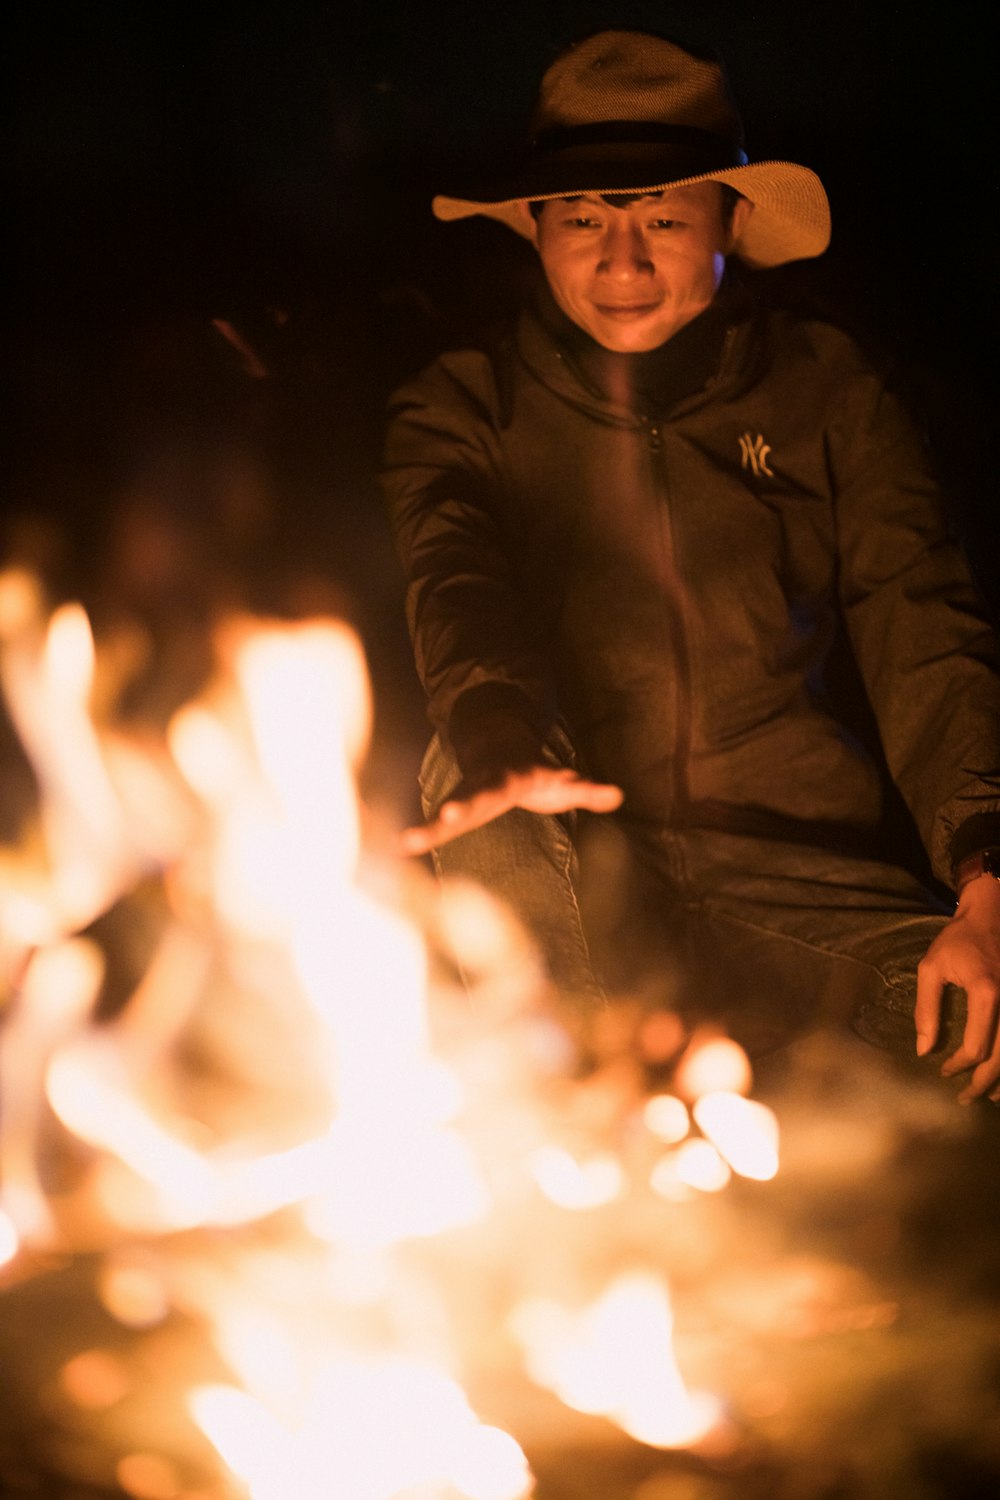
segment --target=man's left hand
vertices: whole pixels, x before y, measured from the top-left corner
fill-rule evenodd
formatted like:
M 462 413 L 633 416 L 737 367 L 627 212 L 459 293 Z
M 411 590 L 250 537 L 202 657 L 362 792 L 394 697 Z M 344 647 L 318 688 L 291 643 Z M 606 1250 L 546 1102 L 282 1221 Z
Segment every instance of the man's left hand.
M 491 775 L 480 781 L 463 781 L 440 808 L 436 818 L 427 824 L 407 829 L 400 835 L 400 852 L 406 855 L 422 855 L 464 834 L 482 827 L 517 807 L 541 815 L 554 815 L 574 810 L 586 810 L 598 813 L 614 812 L 621 804 L 624 795 L 619 787 L 583 778 L 569 767 L 538 764 Z
M 934 1048 L 940 1030 L 942 990 L 949 983 L 962 987 L 967 997 L 967 1017 L 962 1043 L 941 1067 L 942 1074 L 949 1077 L 971 1069 L 971 1076 L 958 1101 L 964 1104 L 986 1095 L 1000 1104 L 1000 885 L 1000 881 L 983 874 L 969 882 L 962 893 L 955 915 L 934 941 L 918 967 L 915 1017 L 918 1035 L 917 1050 L 921 1056 Z

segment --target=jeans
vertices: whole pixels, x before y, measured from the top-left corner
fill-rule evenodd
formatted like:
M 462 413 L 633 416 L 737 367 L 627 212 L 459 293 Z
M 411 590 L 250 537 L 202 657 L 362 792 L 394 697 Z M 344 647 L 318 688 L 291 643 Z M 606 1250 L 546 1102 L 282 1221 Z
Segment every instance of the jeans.
M 644 825 L 623 815 L 568 814 L 552 818 L 517 810 L 444 846 L 434 854 L 439 874 L 476 879 L 513 908 L 537 942 L 559 992 L 577 1007 L 603 1004 L 608 994 L 636 994 L 652 1006 L 669 1006 L 691 1022 L 709 1018 L 724 1025 L 753 1057 L 771 1053 L 822 1026 L 849 1026 L 866 1040 L 906 1060 L 915 1058 L 914 1008 L 917 964 L 950 915 L 950 909 L 908 872 L 889 863 L 790 842 L 710 829 Z M 425 816 L 431 816 L 459 779 L 459 769 L 435 737 L 424 760 L 420 779 Z M 948 986 L 940 1045 L 919 1070 L 940 1067 L 941 1054 L 957 1046 L 964 1024 L 963 992 Z M 553 764 L 573 764 L 572 746 L 557 730 L 546 752 Z

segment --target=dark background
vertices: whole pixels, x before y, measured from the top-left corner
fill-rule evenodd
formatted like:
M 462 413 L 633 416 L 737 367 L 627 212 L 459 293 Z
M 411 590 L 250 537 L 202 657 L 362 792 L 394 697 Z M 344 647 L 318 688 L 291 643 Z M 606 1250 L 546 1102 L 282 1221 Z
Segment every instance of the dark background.
M 514 148 L 543 68 L 569 40 L 604 25 L 637 25 L 723 52 L 742 109 L 751 159 L 786 157 L 817 169 L 832 199 L 834 244 L 822 260 L 766 274 L 772 291 L 814 303 L 899 358 L 956 496 L 958 520 L 989 596 L 1000 594 L 994 471 L 994 56 L 974 5 L 917 3 L 589 4 L 553 1 L 395 6 L 349 0 L 339 5 L 23 6 L 11 32 L 13 67 L 9 184 L 15 256 L 6 368 L 13 419 L 5 500 L 7 550 L 39 557 L 57 589 L 82 595 L 96 616 L 129 608 L 193 618 L 223 597 L 242 596 L 259 608 L 332 602 L 362 627 L 375 675 L 384 738 L 419 738 L 421 713 L 400 616 L 400 585 L 375 483 L 384 399 L 401 377 L 514 299 L 530 253 L 504 228 L 485 222 L 438 226 L 428 200 L 475 164 Z M 175 697 L 197 672 L 173 671 Z

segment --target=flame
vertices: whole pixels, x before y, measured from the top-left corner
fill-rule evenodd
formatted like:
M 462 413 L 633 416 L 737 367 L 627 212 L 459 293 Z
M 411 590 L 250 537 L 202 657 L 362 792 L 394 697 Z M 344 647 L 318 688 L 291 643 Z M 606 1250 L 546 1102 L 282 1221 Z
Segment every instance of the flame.
M 85 706 L 92 686 L 95 662 L 94 642 L 86 612 L 77 604 L 67 604 L 56 610 L 50 620 L 41 666 L 42 676 L 60 700 Z
M 245 623 L 225 633 L 236 681 L 225 679 L 173 721 L 170 739 L 182 770 L 215 813 L 209 860 L 216 908 L 242 933 L 283 945 L 320 1031 L 335 1110 L 325 1130 L 287 1151 L 209 1159 L 154 1116 L 139 1087 L 144 1072 L 167 1053 L 197 994 L 205 955 L 183 931 L 171 930 L 121 1024 L 58 1049 L 47 1067 L 48 1096 L 57 1116 L 81 1139 L 116 1158 L 155 1191 L 151 1202 L 112 1175 L 108 1211 L 125 1225 L 144 1215 L 164 1230 L 245 1221 L 307 1199 L 312 1231 L 332 1240 L 371 1247 L 438 1232 L 484 1215 L 490 1202 L 465 1141 L 447 1124 L 462 1100 L 457 1081 L 431 1051 L 426 1005 L 426 957 L 417 932 L 352 885 L 359 831 L 350 767 L 367 742 L 370 713 L 361 649 L 346 627 L 323 623 L 250 629 Z M 349 688 L 354 711 L 337 713 Z
M 712 1396 L 688 1393 L 672 1351 L 672 1312 L 666 1289 L 656 1277 L 638 1272 L 619 1276 L 595 1302 L 575 1314 L 549 1300 L 528 1301 L 515 1310 L 512 1329 L 525 1351 L 527 1368 L 532 1377 L 577 1411 L 607 1416 L 637 1441 L 663 1448 L 691 1445 L 706 1435 L 719 1420 L 719 1406 Z
M 352 773 L 368 742 L 371 718 L 370 692 L 359 643 L 349 628 L 330 621 L 262 627 L 241 619 L 220 630 L 218 647 L 230 670 L 203 701 L 180 710 L 168 730 L 169 744 L 182 772 L 207 803 L 216 821 L 213 898 L 226 919 L 249 933 L 263 930 L 279 938 L 299 921 L 303 898 L 313 913 L 321 906 L 328 935 L 331 896 L 353 876 L 359 847 L 359 820 Z
M 63 1048 L 53 1057 L 47 1072 L 47 1094 L 56 1114 L 62 1122 L 82 1140 L 113 1153 L 157 1190 L 159 1215 L 163 1228 L 180 1229 L 203 1223 L 208 1216 L 212 1197 L 211 1172 L 199 1153 L 180 1142 L 154 1120 L 122 1074 L 121 1055 L 98 1038 L 87 1038 L 72 1048 Z
M 103 960 L 96 946 L 84 938 L 68 939 L 33 953 L 24 973 L 20 993 L 5 1024 L 4 1045 L 0 1052 L 0 1095 L 3 1099 L 3 1129 L 0 1135 L 0 1191 L 2 1203 L 20 1238 L 30 1243 L 47 1244 L 56 1237 L 55 1220 L 39 1174 L 40 1138 L 44 1120 L 43 1082 L 50 1055 L 65 1035 L 74 1032 L 92 1005 L 103 977 Z
M 79 605 L 65 604 L 44 625 L 40 589 L 18 573 L 0 575 L 3 598 L 0 613 L 7 625 L 0 665 L 0 678 L 15 728 L 31 762 L 42 792 L 41 817 L 50 864 L 48 903 L 66 930 L 82 927 L 107 906 L 138 871 L 138 860 L 89 715 L 88 701 L 93 678 L 94 646 L 87 616 Z
M 18 1252 L 20 1245 L 20 1241 L 15 1223 L 7 1213 L 0 1209 L 0 1267 L 14 1259 Z
M 34 771 L 40 790 L 40 819 L 44 841 L 44 867 L 35 871 L 30 899 L 10 899 L 25 878 L 22 870 L 0 898 L 0 946 L 13 932 L 26 929 L 25 940 L 52 940 L 88 925 L 150 869 L 175 856 L 188 828 L 175 790 L 152 755 L 110 735 L 99 735 L 89 709 L 95 666 L 95 645 L 86 612 L 76 603 L 61 605 L 46 622 L 43 590 L 36 579 L 18 568 L 0 573 L 0 684 L 13 724 Z
M 703 1032 L 688 1043 L 671 1092 L 636 1105 L 642 1066 L 620 1046 L 617 1066 L 568 1082 L 578 1057 L 569 1031 L 535 1003 L 545 984 L 536 952 L 513 918 L 476 888 L 458 883 L 425 907 L 434 941 L 469 984 L 442 1025 L 428 997 L 452 992 L 431 972 L 426 934 L 368 887 L 355 778 L 371 733 L 371 696 L 360 643 L 344 624 L 227 620 L 219 630 L 215 679 L 174 717 L 157 751 L 98 729 L 89 711 L 95 645 L 83 610 L 67 605 L 46 623 L 41 595 L 25 575 L 0 575 L 1 682 L 40 783 L 49 869 L 37 873 L 19 858 L 0 898 L 0 954 L 18 980 L 0 1056 L 4 1117 L 0 1148 L 0 1264 L 24 1243 L 59 1243 L 60 1229 L 38 1173 L 40 1131 L 47 1106 L 90 1165 L 79 1196 L 113 1241 L 95 1281 L 103 1308 L 138 1336 L 177 1309 L 202 1320 L 238 1383 L 193 1392 L 193 1416 L 254 1500 L 522 1500 L 534 1492 L 528 1461 L 514 1437 L 480 1421 L 453 1375 L 463 1356 L 453 1306 L 479 1303 L 479 1264 L 457 1270 L 457 1245 L 487 1261 L 515 1243 L 526 1256 L 560 1218 L 653 1192 L 675 1200 L 723 1188 L 732 1170 L 763 1178 L 777 1168 L 774 1118 L 746 1098 L 750 1064 L 737 1044 Z M 620 1275 L 582 1312 L 525 1299 L 512 1318 L 531 1375 L 578 1410 L 605 1415 L 640 1442 L 663 1448 L 697 1443 L 719 1418 L 713 1398 L 687 1392 L 673 1353 L 670 1296 L 656 1276 Z M 155 956 L 121 1012 L 98 1025 L 93 1012 L 104 974 L 99 948 L 72 935 L 153 868 L 162 871 L 166 916 Z M 224 1273 L 175 1248 L 153 1257 L 113 1240 L 222 1227 L 233 1255 Z M 114 1401 L 125 1377 L 99 1350 L 64 1366 L 63 1391 L 94 1410 Z M 119 1485 L 138 1497 L 171 1487 L 171 1463 L 140 1451 L 121 1459 Z M 683 1044 L 679 1020 L 646 1023 L 641 1056 L 663 1065 Z M 267 1217 L 275 1251 L 250 1249 L 251 1227 Z M 612 1273 L 623 1252 L 595 1238 Z
M 236 1474 L 247 1484 L 252 1500 L 327 1500 L 334 1495 L 352 1496 L 352 1500 L 391 1500 L 419 1494 L 455 1494 L 458 1500 L 524 1500 L 533 1490 L 531 1475 L 520 1447 L 506 1434 L 480 1424 L 459 1387 L 437 1369 L 402 1357 L 374 1359 L 356 1356 L 326 1362 L 294 1426 L 279 1420 L 252 1395 L 227 1387 L 205 1387 L 192 1394 L 191 1405 L 196 1420 Z

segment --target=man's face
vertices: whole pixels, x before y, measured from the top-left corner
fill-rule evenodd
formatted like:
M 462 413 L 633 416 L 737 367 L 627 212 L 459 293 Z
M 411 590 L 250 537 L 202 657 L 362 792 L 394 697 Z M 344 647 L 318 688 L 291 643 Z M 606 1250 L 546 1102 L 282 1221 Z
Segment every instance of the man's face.
M 721 187 L 714 181 L 670 189 L 616 207 L 598 196 L 546 201 L 531 230 L 552 294 L 567 316 L 606 349 L 624 353 L 644 352 L 660 346 L 708 306 L 720 285 L 726 254 L 752 206 L 744 199 L 737 200 L 732 227 L 723 227 Z

